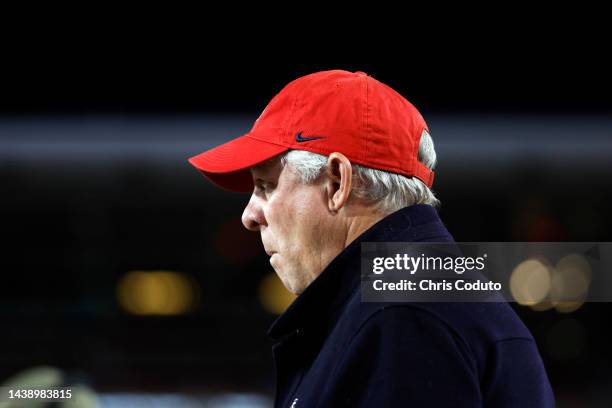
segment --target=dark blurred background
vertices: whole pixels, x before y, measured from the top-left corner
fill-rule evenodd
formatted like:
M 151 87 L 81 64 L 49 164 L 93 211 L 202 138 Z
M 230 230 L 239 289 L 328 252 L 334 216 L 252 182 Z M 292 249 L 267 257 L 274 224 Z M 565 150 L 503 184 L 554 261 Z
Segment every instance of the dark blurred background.
M 393 87 L 419 108 L 429 125 L 439 158 L 434 190 L 442 202 L 440 214 L 457 241 L 611 241 L 612 100 L 609 71 L 599 50 L 573 44 L 570 37 L 534 40 L 528 48 L 509 39 L 493 47 L 471 48 L 471 42 L 447 37 L 444 47 L 381 49 L 372 54 L 300 54 L 295 46 L 290 54 L 260 53 L 257 48 L 242 51 L 228 46 L 221 56 L 205 41 L 190 46 L 142 39 L 106 46 L 104 39 L 68 45 L 51 41 L 33 48 L 24 47 L 3 61 L 0 100 L 0 227 L 4 238 L 0 292 L 0 383 L 15 383 L 36 375 L 64 384 L 82 384 L 102 406 L 148 406 L 146 400 L 170 406 L 270 406 L 274 390 L 271 354 L 266 330 L 291 299 L 275 279 L 257 235 L 243 229 L 239 219 L 249 194 L 228 193 L 214 188 L 185 161 L 188 157 L 247 132 L 268 101 L 288 82 L 307 73 L 334 68 L 363 71 Z M 560 407 L 609 407 L 612 400 L 611 305 L 586 302 L 573 311 L 541 310 L 513 304 L 536 338 Z

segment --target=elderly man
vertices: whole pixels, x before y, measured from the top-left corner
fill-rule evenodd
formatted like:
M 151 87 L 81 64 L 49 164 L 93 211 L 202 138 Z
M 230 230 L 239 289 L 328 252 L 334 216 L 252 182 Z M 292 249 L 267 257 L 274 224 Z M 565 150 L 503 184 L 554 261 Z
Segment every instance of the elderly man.
M 339 407 L 554 407 L 551 388 L 534 340 L 512 309 L 505 303 L 466 303 L 360 302 L 360 248 L 362 242 L 448 242 L 453 240 L 435 211 L 438 201 L 430 188 L 433 182 L 436 157 L 427 125 L 415 107 L 394 90 L 362 72 L 334 70 L 311 74 L 294 80 L 272 99 L 248 134 L 189 159 L 192 164 L 214 183 L 229 190 L 252 192 L 241 219 L 247 229 L 259 232 L 271 264 L 287 289 L 299 296 L 270 329 L 277 376 L 276 408 Z

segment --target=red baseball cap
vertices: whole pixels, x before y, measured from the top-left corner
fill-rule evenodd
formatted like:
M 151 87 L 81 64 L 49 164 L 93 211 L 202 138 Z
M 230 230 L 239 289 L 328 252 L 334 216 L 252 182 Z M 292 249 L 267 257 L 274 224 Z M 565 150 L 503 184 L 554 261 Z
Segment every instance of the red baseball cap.
M 253 183 L 249 168 L 275 156 L 292 149 L 303 150 L 326 155 L 336 152 L 344 154 L 352 163 L 417 178 L 428 186 L 432 185 L 435 173 L 418 161 L 418 150 L 421 137 L 428 129 L 423 117 L 413 105 L 390 87 L 360 71 L 354 73 L 342 70 L 330 70 L 318 72 L 301 77 L 287 84 L 269 103 L 248 133 L 221 145 L 190 158 L 189 162 L 215 184 L 231 191 L 247 192 L 253 190 Z

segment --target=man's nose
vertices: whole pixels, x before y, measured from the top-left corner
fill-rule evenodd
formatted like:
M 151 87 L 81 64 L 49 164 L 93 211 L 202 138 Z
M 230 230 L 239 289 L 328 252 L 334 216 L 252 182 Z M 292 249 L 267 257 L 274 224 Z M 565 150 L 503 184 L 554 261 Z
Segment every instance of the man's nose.
M 245 227 L 246 228 L 251 231 L 259 231 L 261 225 L 266 225 L 266 223 L 262 207 L 257 201 L 257 198 L 253 195 L 252 195 L 242 214 L 242 222 Z

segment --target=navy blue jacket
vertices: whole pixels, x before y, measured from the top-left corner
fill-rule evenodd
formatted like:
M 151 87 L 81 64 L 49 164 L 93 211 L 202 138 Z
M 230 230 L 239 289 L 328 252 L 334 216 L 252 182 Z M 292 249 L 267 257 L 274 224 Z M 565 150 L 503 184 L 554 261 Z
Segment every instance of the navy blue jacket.
M 554 407 L 554 397 L 540 356 L 531 334 L 507 303 L 372 303 L 360 302 L 360 243 L 368 241 L 391 242 L 425 241 L 438 242 L 453 240 L 433 208 L 427 205 L 415 205 L 395 212 L 378 222 L 345 248 L 274 323 L 268 334 L 274 341 L 273 351 L 277 379 L 276 408 L 397 407 Z

